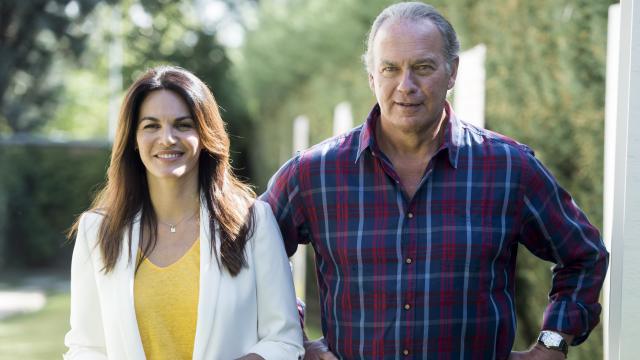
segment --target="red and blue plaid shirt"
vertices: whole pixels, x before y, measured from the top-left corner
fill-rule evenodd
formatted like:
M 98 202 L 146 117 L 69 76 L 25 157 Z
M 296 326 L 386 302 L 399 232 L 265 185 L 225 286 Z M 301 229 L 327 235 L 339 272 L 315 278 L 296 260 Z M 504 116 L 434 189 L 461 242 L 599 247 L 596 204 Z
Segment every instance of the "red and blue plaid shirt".
M 374 134 L 380 111 L 376 104 L 365 123 L 346 134 L 327 140 L 295 156 L 276 173 L 262 199 L 270 203 L 281 228 L 289 256 L 295 251 L 298 243 L 310 243 L 315 251 L 323 333 L 331 350 L 341 359 L 417 358 L 440 359 L 506 359 L 514 342 L 516 323 L 514 282 L 517 244 L 521 243 L 540 258 L 555 263 L 548 306 L 544 315 L 543 328 L 575 335 L 574 345 L 583 341 L 598 322 L 601 309 L 598 299 L 608 262 L 608 254 L 597 231 L 567 193 L 527 147 L 499 134 L 474 127 L 457 119 L 447 103 L 448 120 L 444 142 L 430 162 L 414 198 L 408 199 L 402 190 L 399 177 L 388 159 L 377 147 Z

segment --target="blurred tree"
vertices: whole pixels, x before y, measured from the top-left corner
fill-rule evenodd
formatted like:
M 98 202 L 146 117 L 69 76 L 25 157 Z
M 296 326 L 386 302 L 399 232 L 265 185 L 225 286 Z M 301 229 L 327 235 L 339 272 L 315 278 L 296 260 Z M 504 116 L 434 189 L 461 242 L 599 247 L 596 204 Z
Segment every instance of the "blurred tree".
M 99 0 L 43 0 L 23 1 L 1 0 L 0 5 L 0 67 L 0 132 L 21 133 L 33 131 L 43 125 L 47 120 L 55 105 L 60 89 L 60 82 L 52 81 L 48 75 L 56 55 L 77 59 L 84 49 L 87 32 L 80 27 L 81 22 L 95 7 Z
M 257 26 L 248 33 L 243 51 L 235 69 L 245 92 L 256 129 L 252 152 L 253 162 L 260 165 L 255 168 L 255 180 L 259 187 L 263 188 L 270 176 L 291 155 L 292 123 L 296 115 L 305 114 L 311 118 L 310 144 L 331 136 L 333 111 L 336 104 L 345 100 L 351 102 L 356 124 L 361 121 L 375 101 L 369 90 L 366 74 L 359 58 L 364 50 L 364 36 L 374 15 L 381 10 L 388 1 L 371 0 L 364 6 L 359 0 L 339 0 L 328 3 L 322 0 L 290 1 L 262 0 L 259 4 Z
M 219 1 L 181 0 L 177 1 L 155 0 L 123 0 L 107 6 L 97 6 L 93 14 L 86 18 L 84 26 L 92 29 L 88 46 L 81 59 L 79 67 L 72 67 L 67 64 L 60 64 L 61 72 L 67 73 L 64 89 L 60 93 L 61 105 L 43 130 L 48 134 L 77 138 L 106 137 L 109 91 L 108 77 L 110 65 L 107 54 L 108 45 L 117 35 L 122 43 L 122 89 L 126 89 L 136 77 L 150 67 L 161 64 L 170 64 L 183 67 L 193 72 L 211 87 L 220 107 L 223 118 L 227 123 L 232 139 L 234 166 L 241 169 L 240 173 L 246 177 L 250 175 L 248 161 L 246 157 L 246 141 L 252 129 L 246 110 L 246 105 L 238 90 L 235 79 L 230 72 L 231 63 L 227 55 L 227 50 L 218 40 L 220 24 L 226 21 L 240 21 L 242 5 L 253 1 Z M 118 7 L 119 25 L 114 28 L 114 7 Z M 218 5 L 212 11 L 206 7 L 212 4 Z M 209 13 L 209 18 L 202 14 Z

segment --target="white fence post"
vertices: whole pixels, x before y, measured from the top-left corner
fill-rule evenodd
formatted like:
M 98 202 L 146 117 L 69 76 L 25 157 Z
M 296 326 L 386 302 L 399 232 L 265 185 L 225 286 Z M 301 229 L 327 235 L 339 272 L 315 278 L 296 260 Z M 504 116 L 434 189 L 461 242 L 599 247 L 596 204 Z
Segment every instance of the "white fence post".
M 637 238 L 640 233 L 640 120 L 640 58 L 640 7 L 631 0 L 622 0 L 620 4 L 619 57 L 617 97 L 617 121 L 615 125 L 615 142 L 606 150 L 614 152 L 613 160 L 614 175 L 612 181 L 612 204 L 610 208 L 610 245 L 611 256 L 608 298 L 607 337 L 607 359 L 612 360 L 637 358 L 637 338 L 640 331 L 640 312 L 638 308 L 640 301 L 640 243 Z
M 453 92 L 453 107 L 457 117 L 478 127 L 483 128 L 485 124 L 485 69 L 486 47 L 483 43 L 461 53 L 456 82 Z
M 351 106 L 349 102 L 342 102 L 335 106 L 333 121 L 333 136 L 337 136 L 350 130 L 353 126 L 353 118 L 352 113 Z
M 608 16 L 608 36 L 607 45 L 606 78 L 605 121 L 605 145 L 603 200 L 603 230 L 602 235 L 607 249 L 612 250 L 611 234 L 612 228 L 614 181 L 615 162 L 616 128 L 618 104 L 618 92 L 620 25 L 620 4 L 614 4 L 609 7 Z M 610 283 L 611 277 L 608 273 L 603 289 L 603 354 L 605 360 L 610 359 L 611 344 L 613 339 L 619 339 L 619 334 L 615 328 L 608 326 L 611 320 L 620 318 L 619 308 L 611 309 L 610 304 Z

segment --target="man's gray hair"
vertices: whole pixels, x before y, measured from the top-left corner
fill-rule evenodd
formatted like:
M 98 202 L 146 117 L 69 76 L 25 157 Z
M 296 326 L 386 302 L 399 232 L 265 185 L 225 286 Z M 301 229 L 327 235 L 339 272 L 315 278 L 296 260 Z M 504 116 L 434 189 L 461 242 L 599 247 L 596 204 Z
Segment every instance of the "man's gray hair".
M 438 29 L 443 39 L 443 50 L 446 61 L 447 72 L 451 73 L 451 67 L 453 62 L 458 56 L 460 44 L 455 31 L 449 21 L 436 10 L 433 6 L 419 2 L 400 2 L 387 7 L 379 14 L 373 23 L 369 32 L 366 48 L 366 52 L 362 56 L 367 72 L 371 74 L 374 70 L 373 57 L 373 45 L 376 34 L 385 21 L 392 19 L 405 19 L 415 21 L 422 21 L 427 20 L 432 22 Z

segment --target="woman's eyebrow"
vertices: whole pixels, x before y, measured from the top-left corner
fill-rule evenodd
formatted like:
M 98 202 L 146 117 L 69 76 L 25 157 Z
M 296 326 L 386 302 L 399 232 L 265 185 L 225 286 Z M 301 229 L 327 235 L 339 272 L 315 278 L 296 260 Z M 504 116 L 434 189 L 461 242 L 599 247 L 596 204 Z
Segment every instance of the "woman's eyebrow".
M 185 116 L 180 116 L 174 119 L 174 121 L 178 121 L 189 120 L 193 119 L 191 115 L 183 115 Z M 140 119 L 139 121 L 147 120 L 156 122 L 160 121 L 159 119 L 153 116 L 145 116 L 141 118 Z

